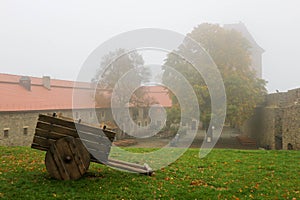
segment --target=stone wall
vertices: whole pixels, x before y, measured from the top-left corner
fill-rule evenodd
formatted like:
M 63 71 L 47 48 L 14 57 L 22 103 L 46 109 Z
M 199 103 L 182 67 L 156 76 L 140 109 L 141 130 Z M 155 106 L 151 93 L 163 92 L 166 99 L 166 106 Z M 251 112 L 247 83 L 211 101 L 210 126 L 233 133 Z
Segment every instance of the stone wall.
M 286 98 L 286 106 L 290 106 L 300 104 L 300 88 L 296 88 L 298 89 L 289 90 L 287 94 L 288 94 Z
M 282 139 L 283 149 L 288 149 L 290 148 L 300 150 L 300 105 L 295 105 L 285 108 L 284 113 L 283 121 L 282 126 L 283 133 L 282 135 Z
M 256 108 L 254 114 L 245 124 L 242 128 L 242 132 L 246 135 L 256 140 L 259 146 L 266 148 L 275 149 L 286 149 L 291 148 L 300 150 L 300 88 L 283 93 L 281 92 L 267 95 L 265 103 L 261 106 Z
M 281 138 L 281 129 L 282 109 L 274 107 L 258 107 L 260 108 L 256 108 L 255 113 L 251 119 L 247 121 L 242 130 L 243 133 L 257 141 L 258 146 L 269 149 L 281 149 L 280 144 L 278 147 L 278 142 L 276 138 Z
M 284 107 L 287 103 L 287 93 L 279 92 L 281 93 L 276 93 L 268 94 L 265 99 L 265 103 L 264 106 L 267 107 Z
M 101 109 L 90 109 L 66 110 L 44 111 L 35 111 L 13 112 L 0 112 L 0 146 L 30 146 L 32 142 L 37 121 L 39 114 L 51 114 L 55 112 L 59 115 L 75 119 L 76 120 L 80 119 L 84 122 L 93 125 L 100 126 L 100 124 L 104 124 L 110 126 L 108 123 L 113 124 L 114 122 L 111 110 L 110 108 L 105 108 Z M 138 124 L 142 126 L 148 126 L 150 119 L 149 121 L 148 113 L 142 108 L 138 108 L 138 114 L 134 120 Z M 115 138 L 119 139 L 125 138 L 129 136 L 120 130 L 121 129 L 116 129 L 117 134 Z M 123 128 L 129 125 L 129 119 L 124 120 Z M 138 134 L 135 130 L 132 130 L 133 133 Z M 130 109 L 130 114 L 132 114 L 132 109 Z M 131 129 L 132 127 L 128 127 Z
M 4 112 L 0 113 L 0 132 L 1 130 L 0 139 L 0 145 L 15 146 L 27 146 L 31 144 L 36 123 L 38 115 L 38 113 L 36 112 L 26 113 L 28 112 L 7 112 L 3 113 Z M 23 129 L 27 128 L 27 132 Z
M 274 119 L 274 118 L 276 114 L 276 108 L 263 108 L 261 114 L 262 112 L 260 126 L 261 131 L 255 133 L 256 135 L 254 138 L 256 139 L 259 146 L 267 148 L 271 148 L 274 149 L 275 147 L 275 143 L 274 139 L 275 135 L 275 129 L 276 123 Z M 263 133 L 265 134 L 260 134 Z
M 30 146 L 32 142 L 37 121 L 39 114 L 50 114 L 54 112 L 61 114 L 66 117 L 73 118 L 72 110 L 58 110 L 54 111 L 36 111 L 14 112 L 0 112 L 0 146 Z M 90 109 L 83 110 L 78 110 L 74 111 L 74 115 L 79 115 L 76 117 L 83 119 L 88 123 L 94 124 L 98 124 L 97 117 L 99 117 L 99 111 L 96 112 L 98 116 Z

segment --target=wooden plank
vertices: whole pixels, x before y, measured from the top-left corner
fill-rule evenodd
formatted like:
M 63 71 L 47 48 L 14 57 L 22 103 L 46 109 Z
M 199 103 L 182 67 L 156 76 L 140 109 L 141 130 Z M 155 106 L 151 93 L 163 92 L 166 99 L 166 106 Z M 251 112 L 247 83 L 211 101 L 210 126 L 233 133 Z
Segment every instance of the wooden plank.
M 89 141 L 94 142 L 98 142 L 103 141 L 103 143 L 110 143 L 111 146 L 111 143 L 105 135 L 99 134 L 90 133 L 88 132 L 78 131 L 78 133 L 80 137 L 80 139 Z
M 103 130 L 99 128 L 94 127 L 81 124 L 76 123 L 76 127 L 78 131 L 83 132 L 87 132 L 92 133 L 98 135 L 98 134 L 101 135 L 101 131 L 103 131 L 106 136 L 108 137 L 111 142 L 114 140 L 116 133 L 108 130 Z
M 36 144 L 37 144 L 42 147 L 49 149 L 51 145 L 56 141 L 54 140 L 45 138 L 37 136 L 34 136 L 33 143 Z
M 44 147 L 39 145 L 39 144 L 32 143 L 31 148 L 43 151 L 48 151 L 49 148 Z
M 54 124 L 66 127 L 72 129 L 76 129 L 75 126 L 74 121 L 63 119 L 55 117 L 48 115 L 46 115 L 40 114 L 38 120 L 39 121 L 48 123 L 53 124 Z
M 43 137 L 44 138 L 55 140 L 57 140 L 63 137 L 68 136 L 74 136 L 74 133 L 71 133 L 71 134 L 67 132 L 65 134 L 59 133 L 53 131 L 43 130 L 45 129 L 36 128 L 35 132 L 35 136 Z M 99 141 L 98 142 L 102 141 L 106 143 L 110 143 L 110 142 L 106 136 L 98 135 L 91 133 L 84 132 L 80 132 L 80 135 L 81 139 L 87 140 L 93 142 Z M 58 131 L 61 129 L 57 130 Z
M 48 130 L 44 130 L 39 128 L 36 128 L 35 131 L 35 136 L 37 136 L 49 139 L 56 140 L 69 135 L 68 134 L 64 134 L 58 133 L 51 131 L 49 132 Z M 73 134 L 68 136 L 71 136 L 74 134 L 72 133 Z
M 38 122 L 36 127 L 37 129 L 41 129 L 46 131 L 59 133 L 67 136 L 71 136 L 76 138 L 79 137 L 76 130 L 61 126 L 59 126 L 55 124 L 51 124 L 44 122 Z
M 86 148 L 97 150 L 100 153 L 109 153 L 111 148 L 111 146 L 101 143 L 92 142 L 90 141 L 82 140 L 83 143 Z
M 53 117 L 48 115 L 44 115 L 40 114 L 39 117 L 38 121 L 43 124 L 51 124 L 57 127 L 64 127 L 68 130 L 72 129 L 77 136 L 77 134 L 76 129 L 83 132 L 87 132 L 97 134 L 101 135 L 100 134 L 101 129 L 107 137 L 112 141 L 114 140 L 116 133 L 112 131 L 108 130 L 103 130 L 98 127 L 93 127 L 95 126 L 85 124 L 77 123 L 71 120 L 66 120 L 65 118 L 61 118 Z M 37 123 L 37 128 L 40 128 L 41 124 Z M 49 126 L 47 127 L 44 126 L 46 131 L 47 129 L 48 131 Z M 64 132 L 58 132 L 61 133 L 66 133 Z M 72 137 L 77 137 L 75 136 L 74 136 Z

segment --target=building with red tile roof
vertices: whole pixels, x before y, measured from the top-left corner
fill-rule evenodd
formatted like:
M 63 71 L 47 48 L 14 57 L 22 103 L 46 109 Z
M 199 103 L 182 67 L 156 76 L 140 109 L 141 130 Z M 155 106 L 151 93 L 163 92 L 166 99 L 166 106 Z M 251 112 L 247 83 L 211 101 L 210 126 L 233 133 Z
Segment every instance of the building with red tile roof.
M 95 88 L 94 90 L 91 83 L 82 82 L 74 84 L 73 81 L 51 79 L 47 75 L 42 78 L 3 74 L 0 73 L 0 92 L 1 96 L 0 105 L 0 112 L 9 111 L 11 112 L 16 111 L 35 111 L 52 110 L 79 109 L 94 108 L 96 105 L 93 98 Z M 167 89 L 161 86 L 143 86 L 146 92 L 146 94 L 149 98 L 153 98 L 155 102 L 165 107 L 170 107 L 172 103 L 169 97 Z M 79 101 L 77 102 L 74 109 L 72 102 L 73 92 L 75 88 L 78 95 L 92 98 L 84 98 L 85 101 Z M 29 82 L 30 88 L 26 88 L 19 80 L 24 79 Z M 102 105 L 97 104 L 97 108 L 107 107 L 108 104 Z
M 51 79 L 48 75 L 41 78 L 35 77 L 23 76 L 0 73 L 0 131 L 3 131 L 0 135 L 0 145 L 30 145 L 32 141 L 34 131 L 37 119 L 39 113 L 51 113 L 55 112 L 60 113 L 67 117 L 83 118 L 92 123 L 99 123 L 99 121 L 109 121 L 113 118 L 110 113 L 110 102 L 100 103 L 96 104 L 94 100 L 94 94 L 95 90 L 93 84 L 85 82 L 76 82 L 64 80 Z M 141 87 L 146 91 L 147 98 L 151 98 L 157 104 L 159 104 L 164 107 L 171 107 L 172 103 L 169 97 L 167 89 L 161 86 L 145 86 Z M 74 91 L 81 96 L 87 97 L 73 105 L 72 100 Z
M 55 110 L 59 110 L 72 109 L 72 103 L 73 87 L 74 83 L 73 81 L 59 80 L 54 79 L 50 80 L 50 77 L 44 76 L 43 78 L 29 77 L 5 74 L 0 74 L 0 92 L 1 96 L 0 105 L 0 112 L 9 111 L 11 112 L 16 111 L 32 111 Z M 89 83 L 81 83 L 82 88 L 75 89 L 83 93 L 83 95 L 91 95 L 93 91 Z M 90 108 L 95 103 L 91 101 L 89 102 L 82 102 L 82 105 L 78 105 L 77 109 L 86 108 Z

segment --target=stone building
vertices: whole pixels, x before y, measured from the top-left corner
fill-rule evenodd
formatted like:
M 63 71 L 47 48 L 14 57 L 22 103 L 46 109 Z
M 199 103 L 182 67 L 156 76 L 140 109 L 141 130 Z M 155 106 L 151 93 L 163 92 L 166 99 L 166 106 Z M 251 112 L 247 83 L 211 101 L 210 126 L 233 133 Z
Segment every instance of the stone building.
M 251 48 L 250 47 L 251 57 L 251 61 L 252 63 L 250 67 L 255 71 L 258 78 L 262 78 L 262 54 L 264 53 L 264 49 L 259 46 L 244 24 L 241 22 L 233 24 L 225 24 L 222 26 L 226 29 L 231 29 L 235 30 L 239 32 L 249 41 Z
M 264 104 L 256 108 L 255 113 L 251 119 L 247 122 L 243 128 L 243 132 L 256 140 L 259 146 L 270 149 L 293 149 L 300 150 L 300 88 L 291 90 L 287 92 L 282 92 L 270 94 L 266 96 L 266 99 Z
M 95 124 L 113 122 L 111 111 L 109 104 L 96 104 L 93 97 L 94 89 L 90 83 L 75 83 L 71 81 L 51 79 L 48 75 L 41 78 L 6 74 L 0 74 L 0 133 L 0 145 L 27 146 L 31 144 L 33 138 L 35 126 L 37 122 L 38 114 L 42 113 L 46 114 L 55 112 L 61 114 L 66 117 L 74 118 L 74 120 L 81 119 L 89 123 Z M 171 107 L 171 101 L 166 90 L 159 86 L 153 86 L 150 90 L 149 95 L 155 99 L 157 103 L 165 107 Z M 134 120 L 137 124 L 142 125 L 149 123 L 148 115 L 142 112 L 146 112 L 145 107 L 130 107 L 130 115 L 135 114 Z M 92 97 L 75 105 L 72 102 L 74 88 L 83 95 Z M 136 109 L 138 112 L 134 113 Z

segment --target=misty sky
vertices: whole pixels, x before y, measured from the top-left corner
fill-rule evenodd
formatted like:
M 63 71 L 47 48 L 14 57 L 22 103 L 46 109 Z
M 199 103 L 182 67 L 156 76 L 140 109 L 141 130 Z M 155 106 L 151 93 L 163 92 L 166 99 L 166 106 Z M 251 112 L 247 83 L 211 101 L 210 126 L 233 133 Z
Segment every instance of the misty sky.
M 110 1 L 74 1 L 43 0 L 39 1 L 29 0 L 0 0 L 0 73 L 6 73 L 35 76 L 49 75 L 53 78 L 75 80 L 81 66 L 90 53 L 103 42 L 120 33 L 140 28 L 160 28 L 169 29 L 184 34 L 188 33 L 196 26 L 204 22 L 224 24 L 243 22 L 260 46 L 266 50 L 263 56 L 263 78 L 269 82 L 267 87 L 270 92 L 277 90 L 284 91 L 300 86 L 299 72 L 300 54 L 300 14 L 299 10 L 300 2 L 296 0 L 243 0 L 167 1 L 114 0 Z

